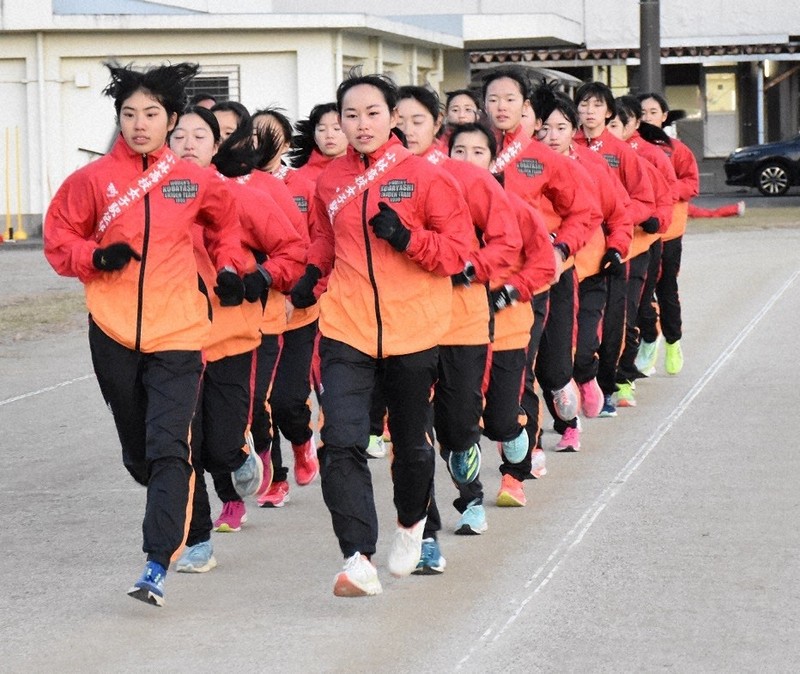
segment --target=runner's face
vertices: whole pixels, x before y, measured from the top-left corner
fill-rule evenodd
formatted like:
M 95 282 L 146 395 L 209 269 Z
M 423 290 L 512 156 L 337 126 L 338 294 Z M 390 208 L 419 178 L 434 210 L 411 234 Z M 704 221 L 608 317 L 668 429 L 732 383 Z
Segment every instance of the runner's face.
M 454 140 L 451 155 L 454 160 L 465 161 L 484 169 L 488 169 L 492 162 L 492 157 L 488 142 L 485 135 L 478 131 L 460 132 Z
M 667 118 L 667 113 L 663 111 L 658 101 L 652 98 L 648 98 L 641 101 L 642 109 L 642 116 L 641 121 L 651 124 L 660 128 L 662 128 Z
M 471 97 L 464 94 L 460 94 L 452 98 L 447 109 L 447 122 L 450 124 L 463 124 L 477 122 L 479 114 L 477 106 Z
M 237 128 L 239 120 L 237 115 L 233 111 L 227 110 L 214 111 L 214 113 L 220 126 L 221 141 L 226 140 Z
M 507 77 L 502 77 L 491 82 L 486 90 L 485 109 L 490 123 L 494 128 L 504 132 L 514 132 L 520 126 L 525 100 L 521 91 L 519 83 L 515 80 Z
M 569 154 L 571 143 L 576 130 L 562 112 L 556 109 L 550 115 L 543 125 L 538 135 L 539 139 L 555 151 L 561 154 Z
M 637 127 L 637 120 L 629 120 L 628 124 L 623 124 L 619 117 L 617 116 L 609 120 L 608 127 L 609 131 L 621 140 L 627 141 L 634 133 Z
M 610 116 L 607 104 L 602 98 L 592 96 L 581 100 L 578 104 L 578 110 L 580 123 L 584 130 L 593 137 L 600 134 L 605 127 L 606 121 Z
M 339 121 L 339 117 L 338 113 L 332 111 L 324 114 L 315 128 L 314 133 L 314 138 L 317 146 L 322 154 L 327 157 L 334 158 L 342 155 L 346 153 L 347 145 L 347 138 L 343 132 Z
M 341 119 L 342 129 L 349 143 L 358 152 L 362 154 L 370 154 L 378 149 L 389 140 L 391 130 L 397 123 L 397 110 L 390 111 L 385 98 L 380 89 L 369 84 L 359 84 L 348 90 L 343 97 Z
M 397 127 L 405 134 L 409 150 L 416 155 L 422 155 L 430 148 L 440 127 L 440 123 L 434 119 L 429 110 L 422 104 L 414 98 L 406 98 L 399 101 L 397 108 L 398 116 Z
M 123 102 L 120 110 L 119 121 L 122 136 L 131 149 L 140 154 L 150 153 L 162 147 L 166 142 L 168 132 L 174 127 L 177 115 L 169 116 L 165 108 L 155 99 L 144 91 L 138 90 Z
M 187 113 L 180 118 L 177 125 L 170 138 L 170 148 L 180 157 L 196 164 L 204 168 L 210 166 L 212 158 L 216 152 L 218 147 L 210 127 L 198 114 Z
M 523 106 L 523 111 L 520 123 L 525 133 L 529 137 L 533 137 L 541 127 L 541 123 L 536 116 L 531 105 L 529 100 L 526 99 Z

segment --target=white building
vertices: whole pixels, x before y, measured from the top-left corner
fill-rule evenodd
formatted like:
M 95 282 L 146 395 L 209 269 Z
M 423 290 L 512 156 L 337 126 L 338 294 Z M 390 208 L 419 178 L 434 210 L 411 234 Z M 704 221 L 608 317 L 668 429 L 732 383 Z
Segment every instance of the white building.
M 581 79 L 603 79 L 621 92 L 637 85 L 640 6 L 633 0 L 561 0 L 557 3 L 528 0 L 407 0 L 403 3 L 370 3 L 338 0 L 5 0 L 0 5 L 0 94 L 4 103 L 0 133 L 5 180 L 0 200 L 1 213 L 24 213 L 29 230 L 36 230 L 50 198 L 66 175 L 106 150 L 115 132 L 113 105 L 100 94 L 108 79 L 102 62 L 111 58 L 143 65 L 182 60 L 199 62 L 202 70 L 197 89 L 214 89 L 252 108 L 274 103 L 284 107 L 292 119 L 305 116 L 315 103 L 332 100 L 337 83 L 353 65 L 363 65 L 365 72 L 389 72 L 399 84 L 426 83 L 441 91 L 462 87 L 487 67 L 513 62 L 568 72 Z M 699 156 L 721 156 L 741 143 L 783 137 L 797 131 L 800 45 L 800 11 L 791 0 L 766 0 L 758 3 L 742 0 L 662 0 L 661 19 L 665 91 L 673 106 L 688 111 L 682 132 Z

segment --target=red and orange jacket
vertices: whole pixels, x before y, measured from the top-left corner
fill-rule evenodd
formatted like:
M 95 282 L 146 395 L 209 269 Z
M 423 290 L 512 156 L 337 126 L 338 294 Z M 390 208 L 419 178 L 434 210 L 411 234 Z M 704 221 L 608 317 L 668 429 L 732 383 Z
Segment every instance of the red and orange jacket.
M 554 234 L 553 245 L 564 243 L 568 247 L 570 255 L 574 255 L 590 238 L 594 229 L 601 225 L 602 217 L 595 202 L 583 188 L 586 178 L 581 167 L 567 157 L 561 155 L 539 141 L 528 139 L 521 126 L 514 134 L 505 134 L 502 140 L 502 150 L 517 141 L 527 145 L 513 159 L 503 172 L 506 190 L 518 195 L 540 211 L 547 210 L 541 203 L 543 197 L 550 201 L 553 211 L 559 218 L 558 226 L 552 230 Z
M 324 170 L 330 163 L 332 159 L 324 155 L 315 148 L 311 153 L 308 160 L 304 165 L 297 167 L 296 171 L 299 176 L 315 184 Z
M 508 193 L 509 199 L 515 211 L 523 239 L 523 246 L 512 267 L 512 273 L 504 279 L 494 278 L 489 286 L 494 290 L 506 285 L 512 285 L 519 293 L 518 301 L 495 313 L 493 351 L 500 351 L 527 348 L 534 319 L 531 300 L 533 295 L 549 284 L 555 273 L 555 260 L 548 230 L 542 215 L 525 201 L 513 193 Z
M 637 156 L 629 145 L 612 134 L 606 127 L 599 136 L 590 141 L 579 128 L 574 138 L 575 143 L 587 146 L 602 156 L 619 177 L 631 200 L 630 217 L 635 227 L 656 214 L 655 195 L 648 179 L 640 169 Z
M 699 193 L 699 170 L 695 156 L 688 146 L 676 139 L 672 139 L 672 148 L 664 146 L 664 150 L 670 159 L 677 177 L 677 186 L 676 191 L 678 199 L 675 205 L 672 222 L 663 239 L 667 241 L 682 236 L 686 228 L 688 212 L 688 202 Z
M 313 199 L 316 184 L 304 177 L 296 170 L 284 166 L 276 176 L 281 178 L 295 202 L 297 208 L 303 216 L 304 226 L 300 234 L 310 243 L 310 238 L 308 218 L 309 205 Z M 318 319 L 319 307 L 315 304 L 310 307 L 301 309 L 293 309 L 287 325 L 287 330 L 293 330 L 309 324 Z
M 522 239 L 516 217 L 505 192 L 498 182 L 490 173 L 467 162 L 454 160 L 442 154 L 440 147 L 434 145 L 422 156 L 433 163 L 438 160 L 437 165 L 455 178 L 467 203 L 474 226 L 469 259 L 475 270 L 475 281 L 468 286 L 460 285 L 454 287 L 450 328 L 440 341 L 441 345 L 477 345 L 489 343 L 489 305 L 487 300 L 486 285 L 493 277 L 507 275 L 522 246 Z
M 600 262 L 606 250 L 613 248 L 619 252 L 623 258 L 627 255 L 633 236 L 633 224 L 630 218 L 630 198 L 618 177 L 603 158 L 597 153 L 582 145 L 572 145 L 570 156 L 581 163 L 586 169 L 596 188 L 596 193 L 603 217 L 603 226 L 599 233 L 595 233 L 585 247 L 576 254 L 575 265 L 579 280 L 598 273 Z
M 411 155 L 394 136 L 371 155 L 360 155 L 350 148 L 345 156 L 333 160 L 318 182 L 309 218 L 322 234 L 311 245 L 307 259 L 324 273 L 332 270 L 327 290 L 320 299 L 320 331 L 325 336 L 345 343 L 375 358 L 413 353 L 438 345 L 449 326 L 452 303 L 451 275 L 462 271 L 470 253 L 474 231 L 468 208 L 454 179 L 421 157 Z M 379 212 L 378 202 L 389 204 L 410 231 L 410 242 L 405 252 L 398 252 L 387 242 L 376 237 L 368 221 Z M 364 174 L 374 176 L 370 187 L 344 205 L 329 220 L 328 205 L 348 191 Z M 398 165 L 391 165 L 391 156 L 400 158 Z M 381 174 L 379 167 L 388 165 L 392 167 Z
M 206 243 L 216 271 L 228 266 L 241 273 L 246 265 L 241 252 L 241 229 L 233 197 L 216 174 L 176 157 L 174 167 L 154 188 L 127 208 L 102 231 L 97 228 L 105 210 L 133 193 L 144 173 L 168 155 L 175 157 L 166 146 L 148 155 L 135 154 L 120 135 L 109 154 L 76 171 L 65 180 L 50 203 L 44 223 L 44 252 L 51 265 L 61 275 L 78 277 L 85 285 L 87 306 L 95 322 L 108 336 L 128 348 L 149 353 L 167 350 L 200 350 L 207 340 L 210 328 L 208 299 L 198 288 L 198 272 L 192 245 L 192 229 L 197 222 L 204 227 Z M 122 270 L 111 272 L 94 269 L 92 259 L 95 249 L 125 241 L 142 256 L 141 262 L 132 259 Z

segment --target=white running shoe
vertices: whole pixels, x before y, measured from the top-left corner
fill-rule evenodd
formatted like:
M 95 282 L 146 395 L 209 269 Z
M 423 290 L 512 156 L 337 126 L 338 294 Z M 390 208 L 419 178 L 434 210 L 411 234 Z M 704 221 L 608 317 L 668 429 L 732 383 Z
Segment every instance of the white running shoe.
M 411 527 L 407 528 L 398 524 L 388 558 L 388 567 L 391 574 L 396 577 L 404 577 L 410 575 L 416 568 L 421 557 L 423 533 L 427 517 L 425 517 Z
M 361 553 L 355 552 L 350 558 L 346 559 L 342 571 L 336 576 L 333 592 L 335 596 L 344 597 L 356 597 L 377 595 L 382 593 L 382 587 L 378 578 L 377 571 L 373 564 Z

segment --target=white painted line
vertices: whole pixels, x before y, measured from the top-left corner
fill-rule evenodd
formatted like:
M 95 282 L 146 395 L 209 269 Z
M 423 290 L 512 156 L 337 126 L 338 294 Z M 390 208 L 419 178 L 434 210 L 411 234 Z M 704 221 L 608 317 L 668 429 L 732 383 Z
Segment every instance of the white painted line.
M 94 373 L 86 375 L 69 380 L 61 382 L 52 386 L 44 388 L 0 401 L 0 406 L 2 406 L 25 399 L 39 395 L 66 386 L 95 377 Z
M 526 590 L 539 581 L 532 591 L 512 608 L 502 627 L 496 630 L 495 625 L 503 620 L 503 616 L 498 617 L 484 632 L 456 666 L 456 670 L 461 669 L 478 649 L 490 642 L 495 643 L 516 620 L 525 608 L 556 574 L 573 549 L 578 545 L 602 512 L 646 458 L 733 354 L 785 292 L 792 286 L 800 275 L 800 271 L 796 271 L 751 320 L 706 371 L 670 414 L 640 448 L 573 526 L 546 560 L 524 584 Z

